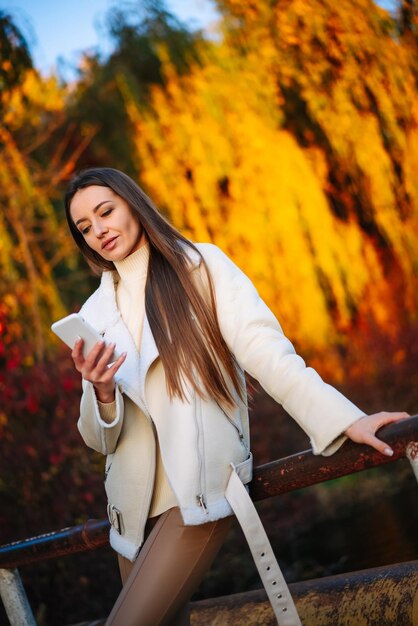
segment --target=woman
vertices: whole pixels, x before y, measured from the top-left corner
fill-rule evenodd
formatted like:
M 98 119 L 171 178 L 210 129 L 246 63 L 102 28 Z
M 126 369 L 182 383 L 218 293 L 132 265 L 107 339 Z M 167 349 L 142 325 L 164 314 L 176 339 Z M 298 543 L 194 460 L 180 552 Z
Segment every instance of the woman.
M 388 456 L 394 452 L 374 434 L 383 425 L 406 417 L 407 413 L 380 413 L 369 417 L 304 364 L 248 278 L 213 244 L 192 244 L 167 222 L 132 178 L 113 168 L 90 168 L 71 180 L 64 200 L 70 232 L 92 268 L 102 273 L 100 286 L 85 303 L 79 313 L 104 336 L 84 358 L 80 339 L 71 353 L 76 367 L 82 376 L 83 390 L 78 427 L 86 444 L 107 456 L 105 483 L 110 524 L 110 543 L 118 554 L 123 589 L 107 621 L 107 626 L 153 626 L 157 624 L 189 624 L 187 604 L 226 536 L 234 511 L 243 527 L 277 618 L 290 626 L 300 622 L 257 515 L 244 486 L 251 480 L 251 459 L 244 371 L 249 372 L 279 402 L 309 435 L 315 454 L 333 454 L 347 438 L 370 445 Z M 115 347 L 120 355 L 112 364 L 112 354 Z

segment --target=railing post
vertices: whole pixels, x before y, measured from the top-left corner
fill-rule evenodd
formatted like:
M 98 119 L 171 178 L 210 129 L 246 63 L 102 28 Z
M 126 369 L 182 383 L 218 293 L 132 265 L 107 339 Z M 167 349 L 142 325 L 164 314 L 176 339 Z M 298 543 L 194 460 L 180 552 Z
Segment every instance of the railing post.
M 11 626 L 36 626 L 36 622 L 29 604 L 18 570 L 0 569 L 0 594 Z
M 415 476 L 418 482 L 418 441 L 411 441 L 406 448 L 406 456 L 410 462 Z

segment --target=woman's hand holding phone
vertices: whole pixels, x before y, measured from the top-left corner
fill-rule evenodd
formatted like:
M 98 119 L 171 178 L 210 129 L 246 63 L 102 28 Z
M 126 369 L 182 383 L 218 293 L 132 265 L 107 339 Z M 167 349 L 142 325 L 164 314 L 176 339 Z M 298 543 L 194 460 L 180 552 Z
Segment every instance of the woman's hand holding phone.
M 113 364 L 109 366 L 115 347 L 114 343 L 107 345 L 103 340 L 97 341 L 84 359 L 83 352 L 83 339 L 79 338 L 75 343 L 74 347 L 71 354 L 76 368 L 81 374 L 83 379 L 92 383 L 96 391 L 96 396 L 99 401 L 103 403 L 109 403 L 114 401 L 115 397 L 115 383 L 114 376 L 126 358 L 126 353 L 122 353 L 119 357 Z

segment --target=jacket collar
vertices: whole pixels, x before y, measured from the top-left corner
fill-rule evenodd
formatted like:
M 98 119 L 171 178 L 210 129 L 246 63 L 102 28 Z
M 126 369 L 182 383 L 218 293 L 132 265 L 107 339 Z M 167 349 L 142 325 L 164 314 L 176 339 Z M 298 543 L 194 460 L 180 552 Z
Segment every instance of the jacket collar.
M 116 288 L 119 278 L 119 276 L 116 270 L 109 270 L 102 273 L 99 287 L 86 302 L 82 308 L 92 317 L 90 323 L 101 332 L 115 324 L 121 316 L 117 306 L 116 295 Z M 189 261 L 191 271 L 200 265 L 201 259 L 200 254 L 194 249 L 182 244 L 186 251 Z M 90 301 L 95 300 L 95 308 L 90 312 Z M 104 305 L 102 310 L 100 305 Z
M 139 353 L 131 335 L 121 316 L 120 312 L 117 306 L 116 293 L 116 288 L 118 280 L 118 275 L 116 271 L 103 271 L 99 288 L 93 293 L 80 310 L 80 314 L 102 335 L 107 342 L 115 342 L 117 353 L 127 352 L 127 357 L 115 376 L 116 381 L 124 387 L 131 398 L 143 406 L 145 378 L 150 365 L 160 356 L 146 313 L 144 317 L 144 322 L 140 349 Z M 187 252 L 192 270 L 199 265 L 201 260 L 200 256 L 195 250 L 188 247 Z
M 118 353 L 127 352 L 127 357 L 114 377 L 116 381 L 131 398 L 135 402 L 145 410 L 144 401 L 144 384 L 146 373 L 152 363 L 159 355 L 157 347 L 146 315 L 144 315 L 144 323 L 140 351 L 138 351 L 133 338 L 123 320 L 117 305 L 116 297 L 117 271 L 105 271 L 102 275 L 100 285 L 81 308 L 80 313 L 86 321 L 92 325 L 103 337 L 107 343 L 114 342 Z

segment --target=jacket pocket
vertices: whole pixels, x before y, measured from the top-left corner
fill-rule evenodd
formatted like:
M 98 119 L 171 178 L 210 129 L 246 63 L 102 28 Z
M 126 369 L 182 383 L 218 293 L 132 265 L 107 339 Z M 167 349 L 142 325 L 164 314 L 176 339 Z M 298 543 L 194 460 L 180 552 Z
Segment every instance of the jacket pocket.
M 244 461 L 238 464 L 234 465 L 235 470 L 239 477 L 242 483 L 245 485 L 252 481 L 253 473 L 253 456 L 250 451 L 248 458 Z

